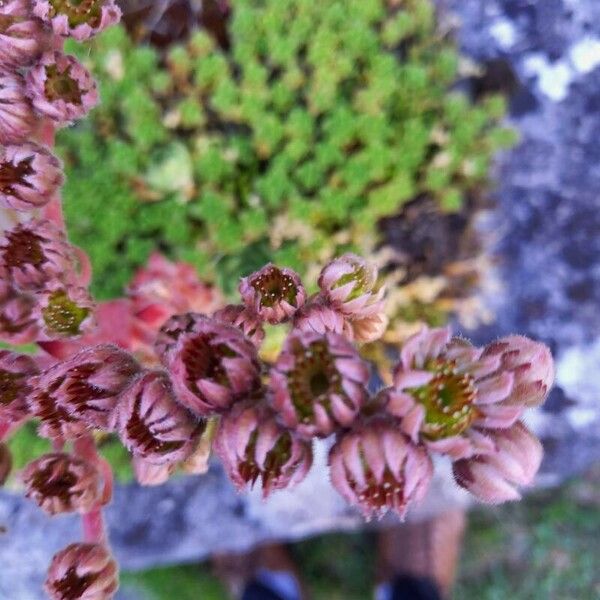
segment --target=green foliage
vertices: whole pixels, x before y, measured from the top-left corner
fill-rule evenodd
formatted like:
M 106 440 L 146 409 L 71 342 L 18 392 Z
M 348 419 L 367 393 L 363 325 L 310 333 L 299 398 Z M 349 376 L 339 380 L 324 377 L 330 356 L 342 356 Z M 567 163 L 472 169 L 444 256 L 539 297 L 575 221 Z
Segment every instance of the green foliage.
M 86 49 L 74 48 L 99 78 L 103 103 L 85 123 L 59 134 L 58 147 L 67 164 L 66 209 L 72 239 L 89 251 L 96 272 L 95 292 L 104 297 L 117 294 L 134 269 L 155 246 L 172 256 L 193 261 L 206 279 L 218 281 L 229 293 L 240 277 L 266 258 L 303 272 L 345 249 L 367 252 L 377 244 L 376 223 L 380 217 L 395 213 L 404 202 L 423 192 L 435 196 L 444 210 L 457 210 L 468 192 L 484 184 L 491 154 L 513 141 L 510 133 L 496 125 L 505 108 L 501 99 L 492 96 L 474 107 L 462 94 L 449 91 L 456 78 L 459 59 L 453 43 L 436 33 L 432 0 L 407 0 L 394 10 L 383 0 L 313 2 L 309 0 L 234 0 L 230 24 L 231 49 L 222 51 L 206 32 L 196 32 L 186 45 L 172 48 L 164 60 L 152 48 L 135 46 L 121 28 L 111 28 Z

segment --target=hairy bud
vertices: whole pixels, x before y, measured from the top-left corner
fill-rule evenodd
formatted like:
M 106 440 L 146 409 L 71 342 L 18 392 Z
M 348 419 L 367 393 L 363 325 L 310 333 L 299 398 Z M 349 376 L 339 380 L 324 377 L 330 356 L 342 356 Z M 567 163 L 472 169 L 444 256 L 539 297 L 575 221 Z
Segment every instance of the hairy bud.
M 14 73 L 0 73 L 0 145 L 18 144 L 26 140 L 32 133 L 36 120 L 32 107 L 25 90 L 25 83 L 21 75 Z
M 75 512 L 84 513 L 88 512 L 100 501 L 101 495 L 100 475 L 96 468 L 89 463 L 77 457 L 64 453 L 51 453 L 43 456 L 29 464 L 22 473 L 22 479 L 26 488 L 26 496 L 32 500 L 50 515 L 68 512 Z
M 259 479 L 265 499 L 274 490 L 290 487 L 300 482 L 307 475 L 312 463 L 312 449 L 310 443 L 299 439 L 277 423 L 274 413 L 265 405 L 259 402 L 247 401 L 234 406 L 231 412 L 222 418 L 214 443 L 215 451 L 223 461 L 224 468 L 235 485 L 241 490 L 248 486 L 252 487 Z
M 0 350 L 0 421 L 13 422 L 18 422 L 27 415 L 28 411 L 26 399 L 30 389 L 30 380 L 38 371 L 36 364 L 31 357 L 14 353 L 6 350 Z
M 352 431 L 342 434 L 330 452 L 331 481 L 340 494 L 351 504 L 358 506 L 367 518 L 373 515 L 380 517 L 389 510 L 393 510 L 402 518 L 405 514 L 409 505 L 422 499 L 428 490 L 433 471 L 433 464 L 426 450 L 421 446 L 413 444 L 393 423 L 381 420 L 374 420 L 369 423 L 356 426 Z
M 213 318 L 217 320 L 231 325 L 239 329 L 256 347 L 260 347 L 265 337 L 265 332 L 263 327 L 261 321 L 254 312 L 241 305 L 229 305 L 214 313 Z
M 4 0 L 0 5 L 0 66 L 6 69 L 15 69 L 31 65 L 39 56 L 42 50 L 45 36 L 40 22 L 32 16 L 28 0 Z
M 6 343 L 19 344 L 25 344 L 34 341 L 38 335 L 39 330 L 37 318 L 35 314 L 35 302 L 34 298 L 17 290 L 7 281 L 0 279 L 0 339 Z
M 48 573 L 44 588 L 51 600 L 111 600 L 118 589 L 118 569 L 115 561 L 105 546 L 101 544 L 74 543 L 61 550 L 53 558 Z

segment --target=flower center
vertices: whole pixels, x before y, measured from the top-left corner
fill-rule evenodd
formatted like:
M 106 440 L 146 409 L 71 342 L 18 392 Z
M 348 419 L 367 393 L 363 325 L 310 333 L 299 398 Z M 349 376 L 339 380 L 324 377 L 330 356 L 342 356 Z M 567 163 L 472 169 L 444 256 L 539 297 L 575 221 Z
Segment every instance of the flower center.
M 44 254 L 41 243 L 42 239 L 41 237 L 26 229 L 19 228 L 7 234 L 7 239 L 8 243 L 3 247 L 3 256 L 5 264 L 9 267 L 14 268 L 19 268 L 29 264 L 37 268 L 44 263 Z
M 290 305 L 295 306 L 297 291 L 296 285 L 292 277 L 284 273 L 276 267 L 270 267 L 252 280 L 251 285 L 260 295 L 260 301 L 261 307 L 272 307 L 282 301 L 286 301 Z
M 427 371 L 434 373 L 433 379 L 426 385 L 407 390 L 411 395 L 425 407 L 426 413 L 425 420 L 422 431 L 425 437 L 433 441 L 461 434 L 467 429 L 478 416 L 479 412 L 474 404 L 476 393 L 474 379 L 471 375 L 458 372 L 456 365 L 453 361 L 446 361 L 440 358 L 429 360 L 424 367 Z
M 217 383 L 225 387 L 230 387 L 228 375 L 223 363 L 223 359 L 228 358 L 234 358 L 239 355 L 226 344 L 211 344 L 215 334 L 202 334 L 195 337 L 188 342 L 184 351 L 183 358 L 188 377 L 188 383 L 193 390 L 197 391 L 196 382 L 202 379 L 208 379 Z
M 66 15 L 68 19 L 70 28 L 86 23 L 93 27 L 97 27 L 100 23 L 102 12 L 103 0 L 50 0 L 51 8 L 51 16 L 62 15 Z
M 72 489 L 77 483 L 77 477 L 69 470 L 65 470 L 65 465 L 60 465 L 59 461 L 53 461 L 43 469 L 38 470 L 35 474 L 32 483 L 33 488 L 44 497 L 57 497 L 68 503 L 72 494 Z
M 45 68 L 47 78 L 45 84 L 45 89 L 46 97 L 51 101 L 63 100 L 68 103 L 80 105 L 82 102 L 82 94 L 78 82 L 69 75 L 70 67 L 63 72 L 59 71 L 57 65 L 50 65 Z
M 16 185 L 32 187 L 26 179 L 34 174 L 34 170 L 32 166 L 33 160 L 33 156 L 22 159 L 16 164 L 7 161 L 0 164 L 0 192 L 7 195 L 13 195 L 16 193 L 14 187 Z
M 6 406 L 12 403 L 19 395 L 23 389 L 23 385 L 24 375 L 17 373 L 13 373 L 9 371 L 0 370 L 0 405 L 4 405 Z
M 52 586 L 59 595 L 60 598 L 66 600 L 74 600 L 82 597 L 85 592 L 93 583 L 96 577 L 96 575 L 92 573 L 85 575 L 78 574 L 75 566 L 71 566 L 60 580 L 53 582 Z
M 48 305 L 42 309 L 42 313 L 43 319 L 48 329 L 53 333 L 61 335 L 74 336 L 79 334 L 81 325 L 90 313 L 89 308 L 79 306 L 70 298 L 65 290 L 58 290 L 50 295 Z
M 294 368 L 288 375 L 288 385 L 293 403 L 302 421 L 308 423 L 314 415 L 313 405 L 318 402 L 328 410 L 330 405 L 330 398 L 332 394 L 338 394 L 345 397 L 341 384 L 341 377 L 334 360 L 325 342 L 320 340 L 311 343 L 306 350 L 297 348 Z

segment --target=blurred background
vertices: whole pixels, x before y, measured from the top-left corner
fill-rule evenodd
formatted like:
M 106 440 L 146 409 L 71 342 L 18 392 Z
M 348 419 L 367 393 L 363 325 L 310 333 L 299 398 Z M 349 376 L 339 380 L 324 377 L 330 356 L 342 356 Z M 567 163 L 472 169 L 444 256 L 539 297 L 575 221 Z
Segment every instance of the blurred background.
M 549 400 L 528 423 L 543 439 L 547 454 L 536 489 L 518 505 L 470 510 L 452 597 L 459 599 L 600 599 L 600 381 L 600 4 L 595 0 L 180 0 L 121 0 L 124 22 L 87 44 L 70 46 L 99 79 L 102 103 L 87 120 L 59 134 L 56 147 L 66 166 L 65 208 L 71 240 L 89 253 L 94 271 L 93 293 L 100 301 L 118 297 L 153 252 L 193 265 L 207 289 L 207 305 L 234 297 L 238 279 L 270 261 L 297 270 L 309 284 L 326 261 L 346 250 L 369 256 L 381 267 L 389 289 L 390 326 L 382 343 L 368 344 L 362 353 L 384 370 L 389 367 L 385 345 L 399 344 L 423 323 L 436 326 L 450 322 L 476 342 L 518 331 L 549 343 L 558 362 L 557 384 Z M 295 541 L 276 551 L 296 566 L 312 598 L 353 600 L 372 597 L 382 551 L 377 532 L 331 498 L 320 499 L 318 483 L 298 497 L 264 505 L 237 497 L 213 464 L 207 476 L 179 478 L 162 488 L 142 491 L 133 481 L 123 449 L 108 438 L 101 449 L 114 465 L 121 484 L 109 517 L 117 555 L 124 567 L 120 597 L 126 600 L 225 600 L 247 557 L 231 556 L 265 543 Z M 51 546 L 74 526 L 67 518 L 47 526 L 15 497 L 0 496 L 0 520 L 15 523 L 0 558 L 34 583 Z M 464 509 L 465 499 L 443 479 L 417 521 L 422 525 L 444 518 L 446 509 Z M 11 443 L 17 468 L 44 450 L 26 428 Z M 29 566 L 19 565 L 19 531 L 41 543 Z M 276 353 L 282 340 L 274 337 L 265 345 Z M 408 534 L 386 520 L 399 540 Z

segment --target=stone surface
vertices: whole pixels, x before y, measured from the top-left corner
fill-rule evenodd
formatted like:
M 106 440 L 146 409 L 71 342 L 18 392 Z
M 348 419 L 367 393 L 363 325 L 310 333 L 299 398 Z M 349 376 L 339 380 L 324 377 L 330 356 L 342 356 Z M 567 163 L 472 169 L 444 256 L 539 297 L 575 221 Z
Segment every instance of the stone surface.
M 498 160 L 497 208 L 487 217 L 484 224 L 498 241 L 494 250 L 500 257 L 497 274 L 503 288 L 485 299 L 498 315 L 498 321 L 475 332 L 464 332 L 482 341 L 511 332 L 527 333 L 550 344 L 558 360 L 557 385 L 544 409 L 531 416 L 529 423 L 543 437 L 547 453 L 538 484 L 551 486 L 600 459 L 600 342 L 595 341 L 600 331 L 600 74 L 600 3 L 596 0 L 438 0 L 461 18 L 460 40 L 466 53 L 479 60 L 503 59 L 512 67 L 519 81 L 511 102 L 511 123 L 521 131 L 522 144 Z M 179 478 L 162 487 L 143 490 L 134 485 L 119 487 L 108 514 L 112 544 L 125 569 L 196 560 L 215 550 L 242 550 L 266 538 L 294 539 L 334 529 L 359 527 L 362 522 L 328 486 L 324 464 L 325 448 L 320 449 L 316 466 L 309 479 L 293 492 L 278 493 L 265 505 L 256 493 L 238 497 L 216 464 L 203 478 Z M 44 569 L 53 551 L 79 536 L 77 521 L 66 516 L 49 520 L 38 510 L 15 495 L 0 494 L 0 523 L 9 530 L 0 536 L 0 599 L 37 600 Z M 411 514 L 416 519 L 467 500 L 443 470 L 425 504 Z

